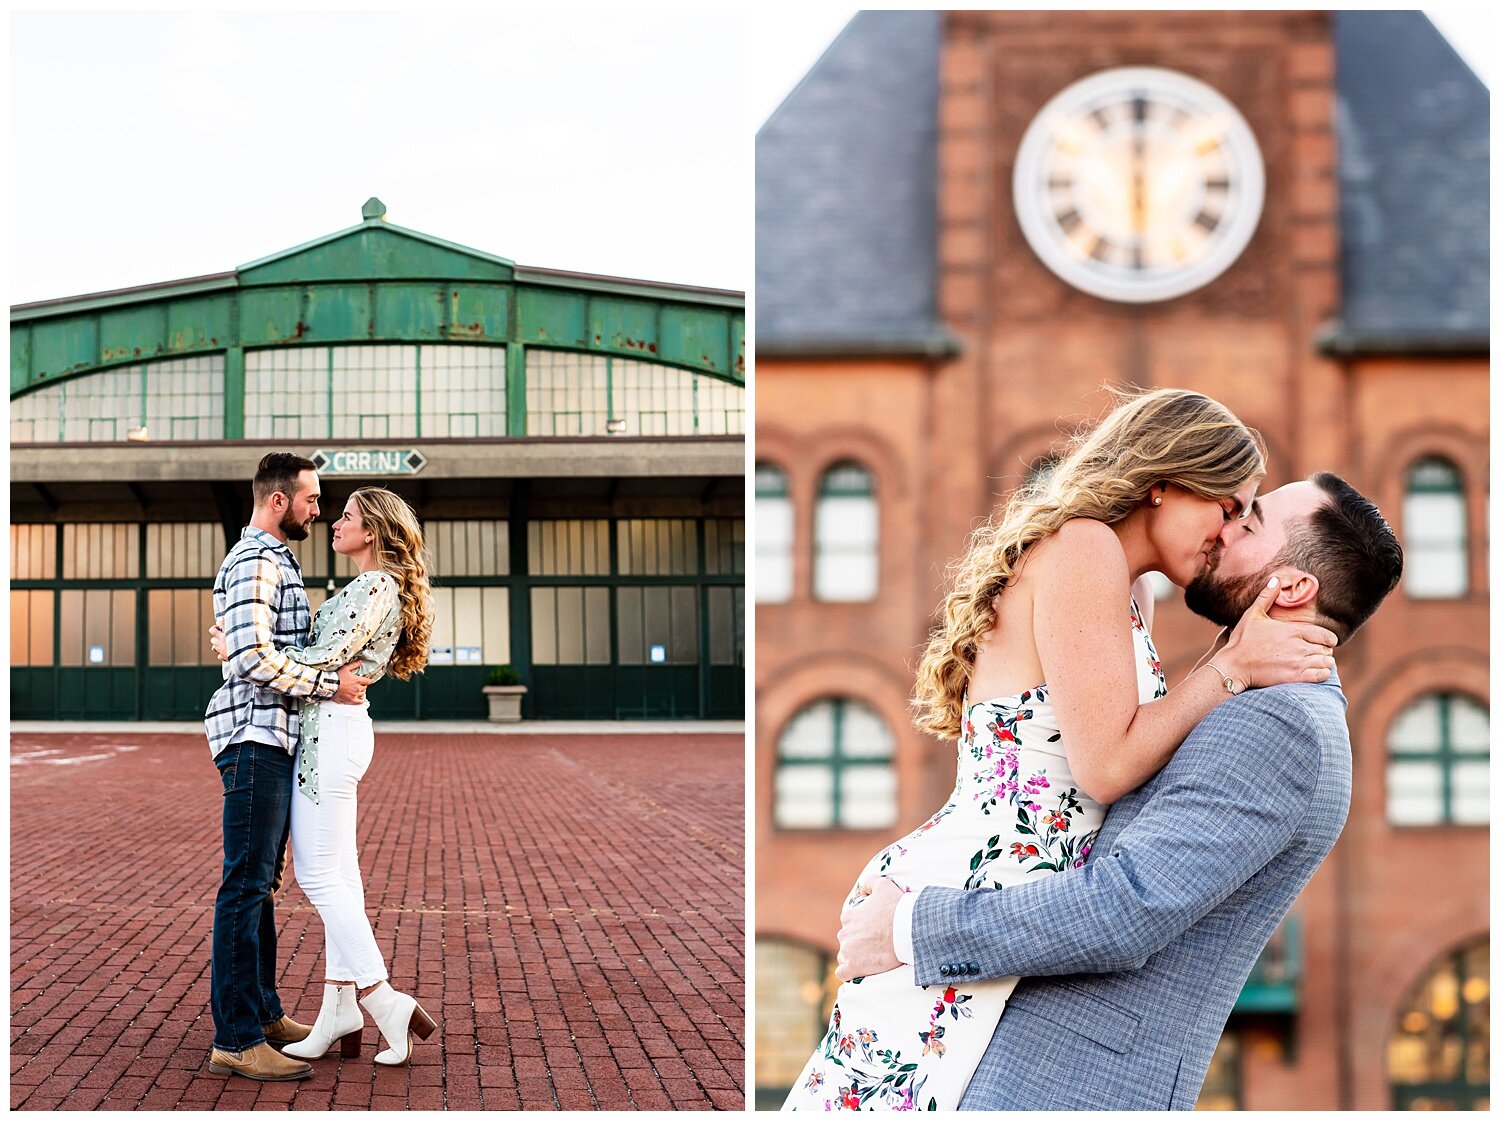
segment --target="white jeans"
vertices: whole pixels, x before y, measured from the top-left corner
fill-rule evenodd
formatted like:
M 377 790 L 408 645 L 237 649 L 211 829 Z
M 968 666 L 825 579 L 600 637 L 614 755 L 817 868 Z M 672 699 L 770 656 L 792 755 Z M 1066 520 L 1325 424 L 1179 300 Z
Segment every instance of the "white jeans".
M 357 788 L 373 757 L 373 728 L 366 705 L 342 705 L 324 702 L 318 713 L 318 784 L 320 801 L 316 803 L 295 788 L 292 795 L 291 836 L 296 880 L 319 912 L 325 931 L 326 980 L 354 981 L 361 988 L 389 978 L 365 910 L 363 886 L 356 846 Z

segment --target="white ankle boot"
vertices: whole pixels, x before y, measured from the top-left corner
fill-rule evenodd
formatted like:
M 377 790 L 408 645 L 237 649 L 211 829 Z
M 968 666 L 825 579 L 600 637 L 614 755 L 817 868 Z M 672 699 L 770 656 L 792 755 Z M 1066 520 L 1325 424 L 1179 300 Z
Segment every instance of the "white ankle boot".
M 341 1043 L 341 1054 L 345 1057 L 357 1057 L 361 1050 L 361 1036 L 364 1020 L 356 998 L 357 990 L 354 984 L 331 984 L 325 984 L 322 1004 L 317 1018 L 306 1040 L 283 1047 L 283 1053 L 302 1059 L 314 1059 L 323 1057 L 337 1041 Z
M 382 1065 L 405 1065 L 410 1059 L 412 1033 L 422 1039 L 429 1038 L 437 1025 L 411 996 L 396 991 L 386 982 L 377 987 L 358 1001 L 377 1023 L 381 1034 L 390 1047 L 375 1056 L 375 1063 Z

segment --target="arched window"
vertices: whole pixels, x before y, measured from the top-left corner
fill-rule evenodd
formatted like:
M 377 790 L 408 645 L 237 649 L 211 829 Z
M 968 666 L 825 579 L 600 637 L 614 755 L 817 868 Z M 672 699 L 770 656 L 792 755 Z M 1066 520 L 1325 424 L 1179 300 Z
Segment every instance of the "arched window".
M 814 597 L 823 601 L 868 601 L 875 597 L 878 581 L 878 510 L 872 475 L 863 465 L 852 461 L 842 461 L 831 466 L 821 477 L 815 516 Z
M 788 602 L 793 592 L 793 558 L 794 514 L 786 476 L 779 466 L 762 460 L 755 465 L 755 514 L 756 602 Z
M 1387 1047 L 1387 1063 L 1395 1108 L 1418 1110 L 1489 1110 L 1489 946 L 1485 936 L 1439 961 L 1400 1007 Z
M 1405 571 L 1403 585 L 1412 598 L 1449 598 L 1465 595 L 1468 589 L 1467 527 L 1463 487 L 1457 470 L 1449 461 L 1429 456 L 1418 461 L 1408 470 L 1403 505 L 1403 544 L 1405 552 Z
M 755 1028 L 756 1034 L 755 1109 L 774 1110 L 780 1107 L 825 1032 L 837 983 L 829 956 L 810 947 L 782 938 L 762 937 L 756 938 Z
M 1489 725 L 1487 709 L 1468 697 L 1447 693 L 1424 696 L 1410 705 L 1395 719 L 1387 735 L 1387 818 L 1393 825 L 1485 824 L 1489 817 Z
M 778 738 L 774 818 L 778 829 L 881 828 L 891 825 L 896 819 L 896 784 L 893 764 L 894 737 L 883 719 L 868 706 L 850 698 L 825 698 L 803 708 L 790 719 Z

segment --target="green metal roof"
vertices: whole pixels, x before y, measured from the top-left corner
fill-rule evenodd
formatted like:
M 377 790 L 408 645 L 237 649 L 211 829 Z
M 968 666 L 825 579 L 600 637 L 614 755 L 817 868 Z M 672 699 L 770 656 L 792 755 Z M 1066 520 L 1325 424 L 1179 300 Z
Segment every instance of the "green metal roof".
M 364 205 L 362 223 L 218 274 L 11 307 L 11 396 L 63 379 L 118 365 L 249 347 L 372 342 L 444 342 L 520 344 L 616 355 L 670 365 L 743 385 L 745 369 L 744 296 L 737 292 L 516 266 L 512 261 L 385 222 L 383 204 L 373 198 Z

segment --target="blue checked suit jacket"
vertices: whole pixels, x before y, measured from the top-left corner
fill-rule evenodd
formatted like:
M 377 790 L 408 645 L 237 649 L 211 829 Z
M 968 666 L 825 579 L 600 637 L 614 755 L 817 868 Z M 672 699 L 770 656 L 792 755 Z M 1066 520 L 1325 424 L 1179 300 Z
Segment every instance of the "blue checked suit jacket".
M 917 984 L 945 983 L 940 967 L 965 962 L 973 979 L 1022 976 L 960 1106 L 965 1109 L 1192 1109 L 1227 1017 L 1259 954 L 1292 903 L 1331 849 L 1346 820 L 1350 798 L 1351 758 L 1343 695 L 1335 678 L 1321 685 L 1290 685 L 1253 691 L 1223 702 L 1203 720 L 1157 777 L 1113 806 L 1084 867 L 1001 890 L 923 889 L 911 918 Z

